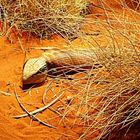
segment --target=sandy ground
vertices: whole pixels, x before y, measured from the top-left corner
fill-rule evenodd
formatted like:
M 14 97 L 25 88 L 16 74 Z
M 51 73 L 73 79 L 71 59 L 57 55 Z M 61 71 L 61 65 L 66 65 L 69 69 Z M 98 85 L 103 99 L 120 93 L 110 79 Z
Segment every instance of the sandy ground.
M 60 37 L 56 36 L 53 37 L 53 40 L 43 40 L 41 41 L 33 38 L 29 40 L 25 37 L 19 41 L 16 34 L 12 34 L 9 40 L 5 36 L 0 38 L 0 140 L 9 140 L 16 139 L 18 140 L 23 139 L 30 140 L 34 139 L 35 140 L 56 140 L 54 139 L 74 140 L 78 139 L 81 134 L 83 133 L 84 129 L 81 124 L 79 119 L 76 119 L 76 122 L 74 122 L 76 113 L 72 110 L 69 116 L 68 120 L 48 109 L 34 116 L 47 123 L 57 128 L 50 128 L 38 123 L 40 122 L 34 121 L 28 117 L 17 119 L 13 118 L 13 116 L 20 115 L 24 113 L 16 100 L 14 92 L 18 94 L 20 100 L 24 106 L 28 111 L 32 111 L 44 106 L 43 101 L 42 101 L 46 88 L 48 84 L 53 79 L 49 78 L 44 84 L 27 91 L 22 91 L 22 73 L 23 65 L 26 60 L 31 57 L 39 56 L 43 52 L 40 50 L 30 49 L 32 48 L 52 46 L 62 49 L 66 49 L 70 47 L 76 48 L 88 47 L 88 44 L 78 39 L 75 40 L 70 44 Z M 111 12 L 107 11 L 108 18 L 111 22 L 110 23 L 116 30 L 121 28 L 126 30 L 136 25 L 127 25 L 127 22 L 132 21 L 137 22 L 140 14 L 129 10 L 124 11 L 116 1 L 108 2 L 107 6 L 115 10 L 115 15 Z M 102 26 L 94 24 L 92 27 L 92 32 L 99 33 L 99 34 L 92 37 L 88 36 L 85 37 L 86 39 L 91 40 L 95 40 L 103 47 L 109 44 L 110 42 L 105 35 L 107 31 Z M 53 105 L 52 108 L 60 112 L 64 110 L 63 106 L 67 104 L 67 100 L 70 96 L 72 98 L 76 93 L 76 88 L 73 89 L 64 91 L 65 93 L 60 100 Z M 93 15 L 89 15 L 93 20 L 104 21 L 106 17 L 104 10 L 97 7 L 92 7 Z M 67 80 L 62 79 L 60 83 L 54 82 L 51 86 L 58 97 L 60 95 L 59 91 L 63 86 L 65 89 L 69 89 L 70 82 L 67 82 Z M 45 99 L 45 103 L 47 104 L 52 101 L 56 97 L 52 91 L 47 91 L 47 99 Z M 123 20 L 127 18 L 126 25 L 122 25 L 121 20 Z M 118 36 L 120 45 L 124 39 Z M 135 38 L 131 31 L 130 35 L 128 32 L 131 37 L 131 39 Z M 77 101 L 75 101 L 71 104 L 77 104 Z M 114 22 L 117 18 L 118 22 Z M 100 5 L 102 3 L 96 2 Z M 93 44 L 97 45 L 94 41 Z M 92 134 L 92 139 L 94 136 Z M 138 25 L 135 26 L 138 28 Z

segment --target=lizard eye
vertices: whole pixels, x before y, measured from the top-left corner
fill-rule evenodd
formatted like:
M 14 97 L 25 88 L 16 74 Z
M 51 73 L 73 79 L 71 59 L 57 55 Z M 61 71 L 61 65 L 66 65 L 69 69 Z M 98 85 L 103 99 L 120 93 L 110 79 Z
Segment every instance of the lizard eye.
M 36 74 L 42 73 L 46 71 L 48 71 L 48 69 L 47 65 L 44 65 L 44 66 L 40 68 L 38 72 Z

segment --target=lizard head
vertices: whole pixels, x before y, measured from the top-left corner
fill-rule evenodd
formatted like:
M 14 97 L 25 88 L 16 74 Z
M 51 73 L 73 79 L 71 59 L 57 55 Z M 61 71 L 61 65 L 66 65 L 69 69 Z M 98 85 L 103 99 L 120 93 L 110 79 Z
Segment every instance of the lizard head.
M 32 58 L 26 61 L 23 67 L 23 83 L 24 85 L 31 84 L 40 83 L 44 81 L 45 81 L 47 73 L 47 66 L 45 58 L 41 57 L 37 58 Z

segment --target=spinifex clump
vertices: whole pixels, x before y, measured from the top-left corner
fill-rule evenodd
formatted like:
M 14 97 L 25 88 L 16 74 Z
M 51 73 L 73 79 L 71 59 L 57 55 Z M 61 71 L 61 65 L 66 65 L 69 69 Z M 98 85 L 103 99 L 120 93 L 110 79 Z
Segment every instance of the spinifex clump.
M 0 2 L 2 11 L 3 13 L 3 18 L 5 18 L 7 23 L 9 23 L 11 28 L 11 26 L 15 26 L 22 31 L 27 31 L 34 34 L 39 37 L 42 38 L 48 38 L 53 34 L 58 34 L 65 38 L 71 38 L 71 36 L 76 36 L 76 34 L 80 27 L 80 23 L 81 23 L 84 17 L 83 12 L 82 12 L 86 7 L 87 3 L 83 0 L 58 0 L 60 1 L 54 0 L 9 0 L 1 0 Z

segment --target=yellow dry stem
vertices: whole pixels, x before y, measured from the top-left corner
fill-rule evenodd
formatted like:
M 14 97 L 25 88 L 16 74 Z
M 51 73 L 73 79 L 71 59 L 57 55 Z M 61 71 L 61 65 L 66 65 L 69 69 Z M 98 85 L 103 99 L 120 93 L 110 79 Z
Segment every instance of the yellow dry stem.
M 85 0 L 34 0 L 10 0 L 12 1 L 6 0 L 1 0 L 0 2 L 4 10 L 6 16 L 5 17 L 7 22 L 11 24 L 11 26 L 15 26 L 23 31 L 27 31 L 33 33 L 38 36 L 42 38 L 45 38 L 50 36 L 53 34 L 59 34 L 64 37 L 68 37 L 76 34 L 80 27 L 80 23 L 81 23 L 84 17 L 81 13 L 85 9 L 87 4 Z

